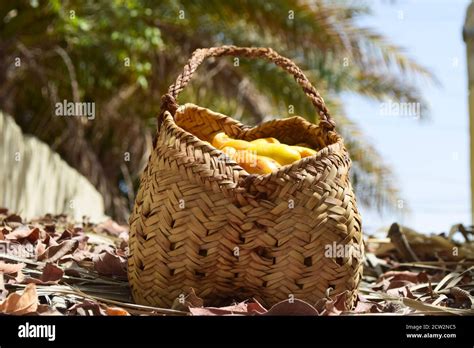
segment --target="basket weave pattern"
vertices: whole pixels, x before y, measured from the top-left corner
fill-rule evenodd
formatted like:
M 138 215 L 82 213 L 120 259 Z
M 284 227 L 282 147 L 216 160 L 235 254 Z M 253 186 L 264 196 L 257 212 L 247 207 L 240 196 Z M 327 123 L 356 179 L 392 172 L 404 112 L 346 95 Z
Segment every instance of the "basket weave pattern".
M 191 286 L 207 305 L 220 305 L 231 300 L 242 300 L 253 297 L 267 307 L 292 296 L 305 300 L 313 304 L 325 297 L 328 288 L 333 288 L 332 294 L 347 292 L 345 300 L 348 309 L 353 305 L 362 270 L 361 259 L 356 257 L 326 257 L 326 247 L 334 243 L 362 248 L 361 222 L 349 178 L 350 159 L 339 134 L 334 131 L 334 124 L 321 97 L 294 63 L 269 49 L 225 47 L 197 50 L 174 85 L 164 97 L 153 151 L 142 177 L 130 223 L 129 279 L 135 301 L 142 304 L 168 307 Z M 256 57 L 268 59 L 292 74 L 319 111 L 321 121 L 317 126 L 300 117 L 272 121 L 250 128 L 229 117 L 192 104 L 179 106 L 176 102 L 177 96 L 187 83 L 198 65 L 207 57 L 223 55 Z M 222 131 L 235 138 L 249 140 L 265 137 L 274 137 L 287 144 L 307 143 L 319 150 L 315 156 L 307 157 L 267 175 L 250 175 L 233 161 L 223 160 L 222 152 L 206 143 L 218 131 Z

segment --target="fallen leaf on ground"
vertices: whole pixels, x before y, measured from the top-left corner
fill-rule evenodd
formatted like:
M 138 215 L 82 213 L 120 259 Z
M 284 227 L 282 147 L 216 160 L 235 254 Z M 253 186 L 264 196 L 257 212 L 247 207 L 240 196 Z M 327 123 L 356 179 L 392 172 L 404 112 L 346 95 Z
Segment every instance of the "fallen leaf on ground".
M 235 304 L 230 306 L 220 307 L 189 307 L 189 312 L 196 316 L 204 316 L 227 315 L 243 315 L 256 314 L 254 313 L 250 313 L 246 304 L 242 302 L 242 303 Z
M 4 280 L 4 274 L 2 273 L 0 273 L 0 301 L 3 301 L 6 297 L 8 293 L 9 292 L 5 289 Z
M 381 306 L 374 302 L 358 301 L 356 306 L 353 310 L 353 312 L 358 313 L 378 313 L 382 312 Z
M 78 244 L 78 240 L 66 240 L 57 245 L 48 247 L 43 254 L 39 255 L 38 258 L 39 261 L 43 261 L 56 262 L 64 256 L 73 252 L 77 248 Z
M 319 314 L 315 307 L 304 301 L 299 299 L 295 299 L 291 300 L 287 299 L 276 304 L 272 307 L 265 313 L 263 315 L 288 316 L 318 316 Z
M 0 313 L 15 315 L 22 315 L 36 312 L 38 307 L 38 298 L 35 284 L 28 284 L 24 290 L 22 294 L 14 293 L 10 294 L 0 305 Z
M 56 265 L 51 263 L 47 263 L 43 270 L 40 280 L 44 282 L 54 282 L 56 283 L 63 278 L 64 272 L 61 268 Z
M 44 223 L 44 228 L 47 233 L 54 233 L 55 231 L 55 224 L 50 223 L 46 223 L 45 225 Z
M 397 271 L 390 271 L 383 274 L 379 277 L 379 280 L 373 287 L 374 290 L 378 290 L 387 291 L 391 289 L 395 289 L 402 288 L 413 285 L 421 283 L 425 283 L 429 282 L 429 277 L 425 272 L 421 272 Z
M 408 281 L 414 283 L 428 282 L 429 278 L 425 272 L 420 272 L 400 271 L 388 271 L 380 276 L 380 279 L 384 279 L 391 278 L 391 280 L 396 281 L 401 280 Z
M 128 316 L 130 315 L 127 311 L 122 308 L 116 307 L 107 307 L 105 311 L 105 314 L 109 316 Z
M 104 222 L 97 225 L 97 231 L 101 232 L 102 231 L 103 231 L 113 236 L 114 236 L 118 237 L 121 233 L 126 232 L 128 235 L 128 226 L 119 225 L 118 223 L 110 219 L 109 219 Z
M 206 316 L 225 315 L 258 315 L 266 313 L 267 311 L 259 302 L 252 298 L 252 302 L 246 302 L 246 301 L 234 304 L 230 306 L 220 307 L 206 307 L 190 306 L 186 309 L 194 315 Z M 196 296 L 201 302 L 202 304 L 202 299 Z
M 64 315 L 63 314 L 54 308 L 50 306 L 43 304 L 39 304 L 37 310 L 35 314 L 37 314 L 43 316 L 54 315 L 52 316 L 62 315 Z
M 72 259 L 78 263 L 85 260 L 88 261 L 92 261 L 94 254 L 91 252 L 84 250 L 77 249 L 72 255 Z
M 339 294 L 338 294 L 326 301 L 325 305 L 325 309 L 323 313 L 321 314 L 326 315 L 339 315 L 343 312 L 347 310 L 345 300 L 346 302 L 347 296 L 350 294 L 347 290 L 343 292 Z
M 17 272 L 17 276 L 15 277 L 14 281 L 9 281 L 9 283 L 14 283 L 16 282 L 18 284 L 24 283 L 23 282 L 25 278 L 25 276 L 21 270 Z
M 412 294 L 412 293 L 409 288 L 409 286 L 400 286 L 402 287 L 391 288 L 386 291 L 388 295 L 401 297 L 405 297 L 413 299 L 417 298 Z
M 24 263 L 5 263 L 4 261 L 0 261 L 0 272 L 1 272 L 5 274 L 11 274 L 16 273 L 25 267 L 27 265 Z
M 38 241 L 35 247 L 35 253 L 36 255 L 40 255 L 44 253 L 46 250 L 46 244 L 40 241 Z
M 51 263 L 47 263 L 43 269 L 42 273 L 39 279 L 35 278 L 29 277 L 23 280 L 24 283 L 33 283 L 41 285 L 48 285 L 57 284 L 62 278 L 65 272 L 61 268 Z
M 81 273 L 80 271 L 84 269 L 78 265 L 76 261 L 72 261 L 68 264 L 66 264 L 64 272 L 65 274 L 66 275 L 79 278 L 81 277 Z
M 47 234 L 45 238 L 44 238 L 42 242 L 48 247 L 54 246 L 58 245 L 58 242 L 49 234 Z
M 68 230 L 64 230 L 62 234 L 55 240 L 58 242 L 65 240 L 71 239 L 73 237 L 73 233 L 72 232 Z
M 123 258 L 113 254 L 108 251 L 95 256 L 93 260 L 95 269 L 99 274 L 111 276 L 125 276 L 127 275 L 126 271 L 127 261 Z
M 18 215 L 14 214 L 11 214 L 7 216 L 5 220 L 7 222 L 15 222 L 20 223 L 22 222 L 22 218 Z
M 257 300 L 253 299 L 252 298 L 252 302 L 247 303 L 247 311 L 251 313 L 262 314 L 266 313 L 267 311 Z
M 197 308 L 202 307 L 204 303 L 202 299 L 195 294 L 195 290 L 192 288 L 188 288 L 178 298 L 176 298 L 172 305 L 172 309 L 184 311 L 188 311 L 192 308 Z
M 5 239 L 10 240 L 15 240 L 20 241 L 26 238 L 29 242 L 33 243 L 37 241 L 40 235 L 40 233 L 39 229 L 35 227 L 31 229 L 27 226 L 23 225 L 23 226 L 17 228 L 8 234 L 6 235 Z

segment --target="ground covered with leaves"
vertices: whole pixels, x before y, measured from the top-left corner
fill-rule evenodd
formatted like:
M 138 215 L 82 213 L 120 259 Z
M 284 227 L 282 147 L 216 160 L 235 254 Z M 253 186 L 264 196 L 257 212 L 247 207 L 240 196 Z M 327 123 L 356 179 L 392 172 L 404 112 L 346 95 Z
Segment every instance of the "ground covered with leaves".
M 54 216 L 48 215 L 26 222 L 19 216 L 0 207 L 0 314 L 21 315 L 236 315 L 444 315 L 474 315 L 474 246 L 472 226 L 454 225 L 450 232 L 433 235 L 420 234 L 408 228 L 392 224 L 386 238 L 365 237 L 365 248 L 364 275 L 355 309 L 348 311 L 343 308 L 344 294 L 333 295 L 330 288 L 325 298 L 314 305 L 294 298 L 281 302 L 270 308 L 265 308 L 253 299 L 238 303 L 230 303 L 225 307 L 205 307 L 202 299 L 195 295 L 193 289 L 189 289 L 183 302 L 178 300 L 171 309 L 137 305 L 132 302 L 126 274 L 126 257 L 128 250 L 128 227 L 120 225 L 111 220 L 96 225 L 86 221 L 76 222 L 63 215 Z

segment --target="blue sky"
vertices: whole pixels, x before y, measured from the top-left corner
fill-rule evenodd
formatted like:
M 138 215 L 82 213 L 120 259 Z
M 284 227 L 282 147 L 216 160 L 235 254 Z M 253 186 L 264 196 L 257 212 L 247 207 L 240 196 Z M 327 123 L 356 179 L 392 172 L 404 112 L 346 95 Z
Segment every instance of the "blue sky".
M 374 15 L 362 18 L 361 23 L 376 29 L 389 38 L 391 42 L 404 47 L 405 53 L 435 74 L 442 86 L 419 82 L 419 86 L 429 104 L 430 112 L 426 121 L 419 121 L 411 117 L 402 117 L 382 115 L 380 102 L 349 95 L 344 96 L 346 112 L 361 128 L 372 144 L 376 146 L 387 163 L 393 168 L 402 196 L 410 207 L 411 214 L 404 214 L 402 210 L 381 217 L 369 209 L 361 209 L 366 231 L 371 232 L 397 221 L 423 232 L 436 232 L 447 231 L 455 222 L 470 223 L 469 129 L 466 55 L 462 32 L 468 0 L 398 0 L 394 1 L 368 1 Z

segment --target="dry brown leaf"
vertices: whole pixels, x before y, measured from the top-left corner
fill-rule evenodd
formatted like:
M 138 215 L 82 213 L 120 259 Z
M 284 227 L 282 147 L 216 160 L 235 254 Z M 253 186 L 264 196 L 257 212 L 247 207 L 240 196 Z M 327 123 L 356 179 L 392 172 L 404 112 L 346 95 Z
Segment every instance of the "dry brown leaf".
M 352 311 L 352 312 L 361 314 L 362 313 L 381 313 L 382 311 L 379 304 L 372 302 L 367 302 L 359 301 L 356 306 Z
M 45 225 L 44 223 L 44 228 L 47 233 L 55 233 L 55 226 L 57 225 L 50 223 L 46 223 Z
M 413 295 L 408 286 L 400 286 L 402 287 L 391 288 L 387 290 L 387 294 L 392 296 L 396 296 L 401 297 L 414 299 L 417 298 Z
M 4 274 L 2 273 L 0 273 L 0 301 L 3 301 L 6 297 L 8 293 L 8 292 L 5 288 L 4 278 Z
M 230 306 L 220 307 L 202 307 L 190 306 L 184 309 L 190 311 L 192 315 L 199 316 L 204 316 L 227 315 L 260 315 L 266 313 L 267 311 L 263 306 L 254 299 L 253 298 L 252 302 L 242 302 L 234 304 Z M 202 301 L 199 297 L 198 300 Z
M 178 298 L 176 298 L 172 306 L 172 309 L 186 311 L 191 308 L 194 307 L 203 307 L 204 302 L 203 299 L 196 295 L 195 291 L 192 287 L 188 287 Z
M 79 271 L 83 270 L 83 268 L 79 266 L 77 262 L 75 261 L 73 261 L 65 265 L 65 267 L 66 267 L 64 271 L 65 275 L 71 276 L 73 277 L 80 278 L 81 276 L 81 272 Z
M 116 255 L 114 255 L 108 251 L 95 256 L 93 260 L 95 269 L 99 274 L 113 276 L 122 276 L 122 277 L 127 275 L 126 270 L 127 263 L 126 259 Z
M 97 232 L 105 232 L 111 235 L 116 237 L 120 236 L 121 233 L 126 232 L 128 235 L 128 226 L 120 225 L 116 222 L 111 219 L 109 219 L 99 224 L 96 228 Z
M 378 291 L 378 290 L 382 290 L 384 291 L 389 288 L 390 284 L 390 283 L 389 279 L 385 279 L 387 278 L 381 280 L 372 286 L 372 289 Z
M 25 276 L 21 270 L 17 272 L 17 276 L 15 278 L 13 283 L 16 282 L 18 284 L 20 284 L 24 282 Z
M 195 316 L 206 316 L 227 315 L 244 315 L 248 312 L 240 311 L 234 311 L 226 309 L 224 309 L 216 307 L 206 307 L 202 308 L 196 307 L 190 307 L 189 310 L 190 313 Z
M 330 300 L 327 300 L 325 304 L 325 309 L 323 313 L 321 314 L 326 315 L 339 315 L 343 312 L 347 310 L 345 302 L 347 298 L 348 295 L 349 297 L 349 291 L 345 290 L 347 291 L 345 291 L 330 298 Z
M 254 313 L 250 313 L 248 310 L 247 304 L 243 302 L 229 306 L 221 307 L 189 307 L 189 312 L 195 316 L 205 316 L 226 315 L 243 315 L 256 314 Z
M 47 263 L 43 269 L 42 273 L 39 279 L 37 278 L 32 278 L 28 277 L 22 282 L 27 283 L 33 283 L 43 285 L 48 285 L 57 284 L 62 278 L 65 272 L 61 268 L 51 263 Z
M 24 263 L 5 263 L 4 261 L 0 261 L 0 272 L 1 272 L 5 274 L 12 274 L 16 273 L 24 268 L 27 265 Z
M 39 304 L 37 310 L 35 314 L 43 316 L 53 315 L 55 316 L 60 315 L 64 315 L 56 309 L 50 306 L 43 304 Z
M 282 316 L 318 316 L 319 314 L 315 307 L 304 301 L 299 299 L 295 299 L 291 300 L 290 299 L 279 302 L 270 308 L 267 312 L 261 315 Z
M 379 281 L 373 287 L 374 290 L 379 290 L 388 291 L 392 289 L 397 289 L 421 283 L 426 283 L 430 281 L 428 275 L 424 272 L 395 271 L 390 271 L 383 274 L 379 277 Z
M 383 306 L 376 302 L 372 301 L 368 299 L 364 296 L 358 293 L 356 305 L 352 312 L 357 313 L 378 313 L 382 312 L 382 310 Z
M 89 237 L 84 235 L 79 235 L 81 236 L 75 236 L 71 239 L 73 240 L 77 240 L 78 241 L 78 245 L 77 249 L 80 250 L 86 250 L 89 248 L 88 243 Z
M 32 228 L 32 229 L 25 225 L 24 225 L 17 228 L 8 234 L 4 237 L 8 240 L 15 240 L 20 241 L 26 239 L 31 243 L 33 243 L 37 241 L 40 235 L 40 232 L 38 228 Z
M 247 303 L 247 310 L 249 313 L 262 314 L 266 313 L 267 311 L 257 300 L 253 299 L 252 298 L 252 302 Z
M 84 250 L 77 249 L 72 255 L 72 259 L 78 263 L 79 263 L 85 260 L 88 261 L 92 261 L 95 255 L 91 252 Z
M 35 284 L 28 284 L 25 288 L 22 294 L 14 293 L 10 294 L 0 305 L 0 313 L 15 315 L 22 315 L 36 312 L 38 307 L 38 298 Z
M 48 233 L 43 240 L 42 242 L 48 247 L 54 246 L 58 245 L 57 241 L 50 235 Z
M 389 284 L 387 288 L 384 289 L 387 291 L 387 292 L 392 289 L 395 289 L 404 287 L 412 285 L 416 284 L 415 283 L 405 280 L 391 280 L 393 281 L 389 281 Z
M 13 214 L 11 214 L 6 217 L 5 221 L 9 223 L 14 222 L 18 223 L 22 223 L 22 219 L 19 215 Z
M 58 242 L 60 242 L 64 240 L 68 240 L 72 238 L 73 236 L 73 232 L 70 231 L 66 229 L 67 230 L 64 230 L 62 234 L 55 240 Z
M 105 311 L 105 314 L 109 316 L 129 316 L 130 314 L 129 312 L 122 308 L 116 307 L 107 307 Z
M 40 261 L 56 262 L 66 255 L 73 252 L 77 248 L 78 244 L 78 240 L 66 240 L 57 245 L 48 247 L 43 254 L 40 255 L 36 258 Z
M 40 255 L 44 253 L 46 249 L 46 244 L 40 241 L 38 241 L 35 247 L 35 255 Z
M 380 278 L 383 279 L 391 278 L 392 281 L 403 280 L 408 281 L 414 283 L 428 282 L 428 277 L 426 273 L 424 272 L 420 272 L 400 271 L 390 271 L 381 275 Z

